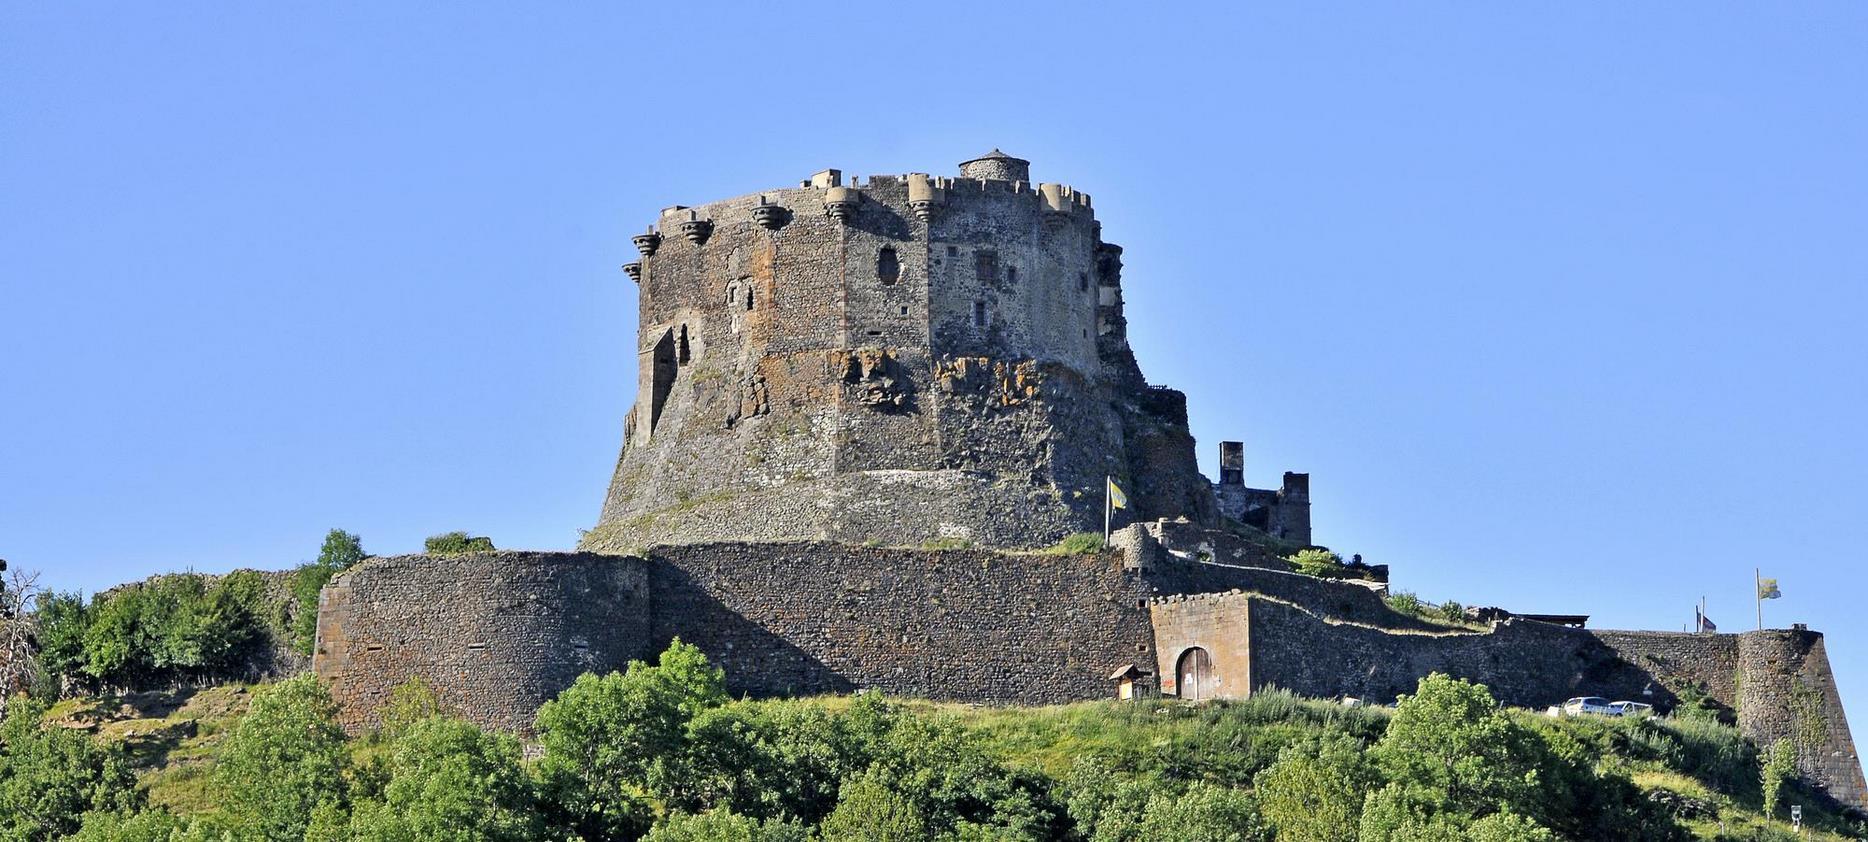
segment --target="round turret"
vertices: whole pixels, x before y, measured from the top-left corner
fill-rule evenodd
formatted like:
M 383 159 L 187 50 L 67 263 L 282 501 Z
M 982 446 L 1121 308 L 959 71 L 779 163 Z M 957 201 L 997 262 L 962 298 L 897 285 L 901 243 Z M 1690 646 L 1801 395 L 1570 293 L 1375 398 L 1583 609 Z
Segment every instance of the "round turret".
M 987 154 L 977 158 L 963 162 L 959 166 L 962 177 L 984 180 L 1017 181 L 1029 182 L 1029 161 L 1011 156 L 996 148 Z

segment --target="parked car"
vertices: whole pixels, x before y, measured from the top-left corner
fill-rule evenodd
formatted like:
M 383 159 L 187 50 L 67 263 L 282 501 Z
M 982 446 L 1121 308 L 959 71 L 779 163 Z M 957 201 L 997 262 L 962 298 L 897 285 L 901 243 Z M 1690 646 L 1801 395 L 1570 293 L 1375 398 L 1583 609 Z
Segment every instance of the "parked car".
M 1615 715 L 1630 716 L 1648 715 L 1652 713 L 1654 707 L 1650 704 L 1631 701 L 1616 701 L 1609 704 Z
M 1567 715 L 1577 715 L 1588 714 L 1610 716 L 1620 715 L 1620 711 L 1611 707 L 1611 703 L 1608 699 L 1601 697 L 1589 696 L 1587 697 L 1575 697 L 1565 702 L 1562 706 L 1563 713 Z

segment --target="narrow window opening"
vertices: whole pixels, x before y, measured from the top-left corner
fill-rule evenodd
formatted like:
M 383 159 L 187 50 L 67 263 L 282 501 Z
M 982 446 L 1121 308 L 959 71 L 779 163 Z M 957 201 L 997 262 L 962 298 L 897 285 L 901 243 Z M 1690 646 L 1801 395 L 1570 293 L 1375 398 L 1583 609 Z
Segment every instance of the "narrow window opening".
M 755 305 L 754 289 L 749 286 L 745 292 L 744 306 L 747 311 L 753 310 Z
M 908 315 L 909 309 L 907 306 L 901 306 L 899 309 L 901 315 L 905 316 Z
M 998 264 L 996 252 L 988 249 L 982 249 L 975 252 L 976 276 L 977 280 L 984 282 L 998 280 Z
M 877 272 L 878 278 L 882 284 L 889 285 L 896 283 L 900 275 L 900 266 L 896 251 L 891 247 L 883 247 L 879 253 L 877 263 Z
M 986 303 L 982 300 L 976 300 L 974 303 L 974 322 L 977 327 L 985 327 L 987 323 Z
M 679 327 L 676 356 L 678 364 L 685 365 L 691 360 L 688 327 L 684 324 Z
M 958 247 L 953 245 L 947 245 L 946 250 L 948 256 L 958 256 Z
M 1009 283 L 1016 283 L 1017 279 L 1017 267 L 1007 267 L 1007 279 Z
M 1079 291 L 1089 291 L 1089 284 L 1087 272 L 1079 272 Z
M 651 357 L 651 386 L 649 422 L 651 432 L 656 428 L 672 389 L 677 369 L 675 341 L 671 331 L 665 331 L 653 349 Z
M 866 331 L 866 335 L 871 336 L 881 336 L 883 331 L 871 329 Z

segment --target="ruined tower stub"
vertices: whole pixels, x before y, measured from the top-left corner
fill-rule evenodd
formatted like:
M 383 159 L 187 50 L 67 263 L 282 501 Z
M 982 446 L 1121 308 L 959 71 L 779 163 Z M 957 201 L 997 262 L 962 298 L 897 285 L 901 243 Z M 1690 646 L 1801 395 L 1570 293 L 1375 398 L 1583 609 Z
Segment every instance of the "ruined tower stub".
M 1232 441 L 1221 441 L 1220 446 L 1220 485 L 1235 486 L 1243 486 L 1244 462 L 1244 446 L 1242 442 Z
M 1244 444 L 1236 441 L 1221 441 L 1220 446 L 1219 467 L 1220 479 L 1212 485 L 1219 514 L 1257 528 L 1292 544 L 1309 546 L 1312 542 L 1308 473 L 1285 472 L 1279 489 L 1258 489 L 1245 486 Z
M 1120 248 L 1104 242 L 1088 195 L 1064 184 L 1030 184 L 1028 162 L 996 151 L 964 163 L 957 178 L 916 173 L 852 178 L 828 169 L 789 187 L 691 207 L 671 206 L 635 242 L 642 258 L 630 270 L 640 287 L 637 399 L 625 422 L 624 446 L 599 523 L 583 544 L 599 550 L 706 541 L 823 539 L 898 544 L 962 541 L 991 546 L 1043 546 L 1071 532 L 1101 529 L 1103 477 L 1112 476 L 1132 490 L 1129 517 L 1215 517 L 1211 487 L 1197 472 L 1181 394 L 1145 384 L 1127 344 L 1122 309 Z

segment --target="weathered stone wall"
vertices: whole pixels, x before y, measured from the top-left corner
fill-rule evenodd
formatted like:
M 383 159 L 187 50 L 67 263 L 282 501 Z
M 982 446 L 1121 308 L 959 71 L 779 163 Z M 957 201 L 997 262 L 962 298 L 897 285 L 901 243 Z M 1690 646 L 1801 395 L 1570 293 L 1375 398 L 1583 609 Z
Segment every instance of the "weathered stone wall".
M 351 730 L 372 726 L 394 687 L 417 675 L 427 681 L 450 708 L 483 725 L 508 730 L 528 730 L 538 706 L 562 690 L 584 671 L 612 669 L 650 653 L 651 627 L 648 565 L 638 560 L 592 554 L 501 552 L 450 557 L 406 556 L 370 559 L 334 578 L 321 594 L 314 667 L 340 704 L 342 723 Z
M 1525 620 L 1508 620 L 1482 632 L 1396 624 L 1379 618 L 1352 599 L 1287 587 L 1271 595 L 1278 576 L 1307 577 L 1252 570 L 1247 591 L 1161 598 L 1151 603 L 1163 693 L 1173 694 L 1176 659 L 1190 646 L 1201 646 L 1212 654 L 1219 697 L 1237 697 L 1273 685 L 1313 697 L 1353 696 L 1382 704 L 1412 690 L 1420 677 L 1436 671 L 1486 684 L 1497 698 L 1510 705 L 1540 709 L 1580 694 L 1648 702 L 1670 710 L 1690 687 L 1735 710 L 1740 730 L 1762 746 L 1780 738 L 1795 742 L 1804 775 L 1842 803 L 1864 807 L 1863 774 L 1819 634 L 1805 631 L 1767 631 L 1728 635 L 1583 630 Z
M 1846 804 L 1868 808 L 1868 789 L 1835 684 L 1821 634 L 1800 629 L 1791 631 L 1775 630 L 1738 634 L 1737 710 L 1740 729 L 1762 746 L 1784 738 L 1797 747 L 1800 772 Z
M 1383 703 L 1412 690 L 1420 677 L 1436 671 L 1484 683 L 1506 704 L 1539 708 L 1579 694 L 1646 701 L 1666 710 L 1689 685 L 1734 708 L 1744 733 L 1764 742 L 1782 737 L 1799 743 L 1805 772 L 1843 802 L 1861 805 L 1863 778 L 1819 635 L 1796 630 L 1717 635 L 1584 630 L 1513 619 L 1483 631 L 1444 628 L 1398 614 L 1368 587 L 1269 569 L 1166 559 L 1136 568 L 1119 553 L 1088 556 L 871 548 L 829 543 L 724 543 L 660 547 L 643 558 L 589 554 L 507 552 L 448 558 L 413 556 L 369 560 L 334 579 L 321 596 L 315 671 L 330 683 L 349 728 L 367 727 L 394 687 L 414 675 L 428 680 L 457 711 L 494 728 L 526 730 L 537 707 L 586 671 L 608 671 L 658 652 L 676 636 L 698 646 L 723 667 L 734 693 L 788 695 L 877 688 L 893 694 L 951 700 L 1036 704 L 1108 697 L 1111 672 L 1129 662 L 1158 672 L 1164 693 L 1176 693 L 1175 666 L 1189 647 L 1203 647 L 1212 658 L 1215 697 L 1237 697 L 1271 685 L 1314 697 L 1354 696 Z
M 812 544 L 738 544 L 663 548 L 653 552 L 656 642 L 677 636 L 700 647 L 725 668 L 733 690 L 757 695 L 838 692 L 861 688 L 939 699 L 1037 704 L 1106 697 L 1114 693 L 1109 674 L 1124 663 L 1153 664 L 1152 635 L 1144 608 L 1149 586 L 1112 556 L 1015 555 L 973 550 L 923 551 Z
M 1146 388 L 1122 334 L 1119 249 L 1102 242 L 1087 196 L 1067 187 L 992 179 L 880 176 L 847 185 L 829 171 L 802 186 L 662 212 L 658 232 L 642 236 L 638 399 L 625 424 L 625 443 L 598 526 L 582 542 L 586 549 L 619 552 L 646 546 L 728 540 L 850 540 L 913 546 L 934 539 L 959 539 L 990 546 L 1045 546 L 1074 531 L 1101 529 L 1103 477 L 1113 476 L 1132 492 L 1127 517 L 1214 517 L 1211 489 L 1198 472 L 1180 393 Z

